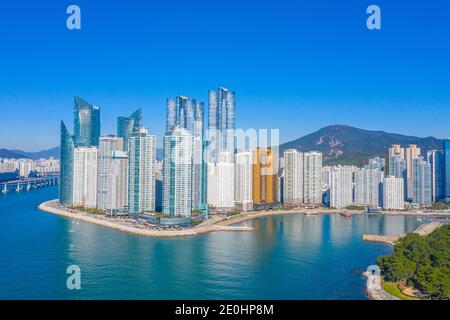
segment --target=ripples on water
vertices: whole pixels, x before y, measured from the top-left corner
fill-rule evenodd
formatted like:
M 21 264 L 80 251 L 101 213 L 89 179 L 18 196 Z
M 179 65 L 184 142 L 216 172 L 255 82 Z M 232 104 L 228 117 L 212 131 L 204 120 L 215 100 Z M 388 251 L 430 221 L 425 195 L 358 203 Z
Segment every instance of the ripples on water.
M 292 215 L 265 217 L 242 223 L 255 226 L 254 232 L 219 232 L 187 238 L 146 238 L 116 231 L 103 227 L 76 221 L 38 211 L 36 206 L 42 202 L 57 197 L 57 187 L 51 187 L 34 191 L 0 196 L 0 275 L 0 298 L 51 299 L 365 299 L 364 287 L 365 281 L 361 273 L 368 265 L 375 263 L 377 256 L 389 253 L 391 248 L 386 245 L 361 241 L 363 233 L 394 235 L 414 230 L 419 224 L 415 217 L 393 216 L 356 216 L 348 219 L 338 215 L 320 215 L 311 217 Z M 66 267 L 74 263 L 81 267 L 81 290 L 73 291 L 66 289 Z

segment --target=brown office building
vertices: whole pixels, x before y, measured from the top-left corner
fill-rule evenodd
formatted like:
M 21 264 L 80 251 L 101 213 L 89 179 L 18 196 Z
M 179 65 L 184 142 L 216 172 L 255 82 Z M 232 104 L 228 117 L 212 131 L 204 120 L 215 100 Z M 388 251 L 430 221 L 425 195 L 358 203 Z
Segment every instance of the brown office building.
M 254 157 L 253 155 L 254 162 L 252 166 L 252 192 L 254 205 L 269 204 L 279 203 L 279 199 L 278 195 L 279 191 L 278 164 L 278 155 L 273 152 L 272 148 L 262 148 L 258 147 L 254 152 Z

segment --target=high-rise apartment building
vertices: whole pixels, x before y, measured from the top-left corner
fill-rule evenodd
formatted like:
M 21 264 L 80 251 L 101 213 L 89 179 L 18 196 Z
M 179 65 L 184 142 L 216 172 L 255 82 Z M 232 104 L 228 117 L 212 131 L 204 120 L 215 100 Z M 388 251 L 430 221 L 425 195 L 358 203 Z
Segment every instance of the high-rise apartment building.
M 182 216 L 191 216 L 193 211 L 192 202 L 192 182 L 193 144 L 193 135 L 185 128 L 177 126 L 172 126 L 166 133 L 164 139 L 163 181 L 163 214 L 171 217 Z
M 330 189 L 330 206 L 336 208 L 343 208 L 353 203 L 353 167 L 349 166 L 337 166 L 331 168 Z
M 299 152 L 295 149 L 288 149 L 284 151 L 283 159 L 284 157 L 284 203 L 291 205 L 297 205 L 303 203 L 303 190 L 304 186 L 303 181 L 303 172 L 304 168 L 303 159 L 303 153 Z
M 427 205 L 431 204 L 432 200 L 432 193 L 431 170 L 431 165 L 424 160 L 422 156 L 417 156 L 412 160 L 413 186 L 414 193 L 412 199 L 414 203 L 421 205 Z
M 359 205 L 372 207 L 377 208 L 382 207 L 383 203 L 383 198 L 382 185 L 384 177 L 384 158 L 375 158 L 369 160 L 369 164 L 364 166 L 361 170 L 355 172 L 355 203 Z
M 146 212 L 153 212 L 155 209 L 155 176 L 156 154 L 156 136 L 148 134 L 148 130 L 145 128 L 138 128 L 136 132 L 133 133 L 129 139 L 129 170 L 128 197 L 129 215 L 135 215 Z
M 253 202 L 252 195 L 252 170 L 253 160 L 251 152 L 240 152 L 235 155 L 235 193 L 234 198 L 235 202 L 242 204 L 244 208 L 247 204 L 251 204 Z
M 170 132 L 173 127 L 181 127 L 190 132 L 193 137 L 193 152 L 192 175 L 192 206 L 193 210 L 199 210 L 203 212 L 207 211 L 206 198 L 206 163 L 203 156 L 206 145 L 204 137 L 204 103 L 200 102 L 194 99 L 184 96 L 179 96 L 174 99 L 167 99 L 166 110 L 166 131 Z
M 303 176 L 304 192 L 303 190 L 304 203 L 309 204 L 322 204 L 322 153 L 312 151 L 314 152 L 305 152 L 303 159 Z
M 106 210 L 113 209 L 110 206 L 111 190 L 112 168 L 112 163 L 113 153 L 116 151 L 123 151 L 123 138 L 114 136 L 105 136 L 99 138 L 98 157 L 98 164 L 97 168 L 98 180 L 97 178 L 98 184 L 97 207 L 100 209 Z
M 73 200 L 72 205 L 94 208 L 97 204 L 97 147 L 79 147 L 74 149 L 73 154 L 73 193 L 72 198 Z
M 106 210 L 112 212 L 126 212 L 128 207 L 128 155 L 126 152 L 117 150 L 118 151 L 113 151 L 112 156 L 110 168 L 110 173 L 108 177 L 107 183 L 108 187 L 106 200 Z
M 431 183 L 432 201 L 435 202 L 445 201 L 445 177 L 444 154 L 444 150 L 432 150 L 427 152 L 427 157 L 426 161 L 430 164 L 431 168 Z
M 279 190 L 278 165 L 278 156 L 271 147 L 266 148 L 258 147 L 253 152 L 252 179 L 252 196 L 254 205 L 260 205 L 277 203 L 279 198 L 278 192 Z
M 407 199 L 413 199 L 414 193 L 413 169 L 413 159 L 414 159 L 419 156 L 421 152 L 420 148 L 417 147 L 417 145 L 411 144 L 406 148 L 406 152 L 405 156 L 406 160 L 406 164 L 407 170 L 406 168 L 407 176 Z
M 232 209 L 235 207 L 234 196 L 234 179 L 235 177 L 233 155 L 228 151 L 224 151 L 219 154 L 218 161 L 215 163 L 208 163 L 208 183 L 207 181 L 208 189 L 208 205 L 218 210 L 222 211 Z
M 393 176 L 388 176 L 384 178 L 383 185 L 383 208 L 390 210 L 404 210 L 404 180 L 405 179 Z
M 443 148 L 444 152 L 444 168 L 445 174 L 444 172 L 445 180 L 445 192 L 446 202 L 450 202 L 450 139 L 445 139 L 444 142 Z

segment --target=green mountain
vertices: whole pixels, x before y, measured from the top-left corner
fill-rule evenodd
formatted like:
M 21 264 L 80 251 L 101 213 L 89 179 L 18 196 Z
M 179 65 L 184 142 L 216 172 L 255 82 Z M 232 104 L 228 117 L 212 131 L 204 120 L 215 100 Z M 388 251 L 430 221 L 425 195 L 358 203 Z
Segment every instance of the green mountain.
M 442 149 L 443 144 L 442 140 L 431 137 L 422 138 L 397 134 L 389 133 L 382 131 L 375 131 L 365 130 L 344 125 L 332 125 L 323 128 L 315 132 L 295 140 L 280 145 L 281 154 L 285 149 L 294 148 L 304 152 L 309 151 L 318 151 L 323 153 L 323 161 L 324 165 L 332 165 L 343 164 L 361 166 L 367 163 L 369 158 L 377 156 L 388 158 L 388 148 L 393 144 L 399 144 L 405 147 L 410 144 L 415 144 L 422 149 L 422 154 L 425 155 L 427 150 Z
M 25 154 L 15 152 L 11 150 L 5 149 L 0 149 L 0 158 L 14 159 L 25 158 L 30 158 L 24 155 Z

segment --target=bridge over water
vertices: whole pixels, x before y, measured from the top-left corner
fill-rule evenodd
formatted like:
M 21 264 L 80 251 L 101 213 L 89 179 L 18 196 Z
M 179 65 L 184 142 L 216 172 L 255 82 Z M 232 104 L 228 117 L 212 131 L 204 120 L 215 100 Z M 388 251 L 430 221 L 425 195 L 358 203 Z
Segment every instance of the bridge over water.
M 6 194 L 10 192 L 15 192 L 28 191 L 34 189 L 55 185 L 59 183 L 59 175 L 50 175 L 48 176 L 32 178 L 27 178 L 16 180 L 4 182 L 0 182 L 0 189 L 2 194 Z

